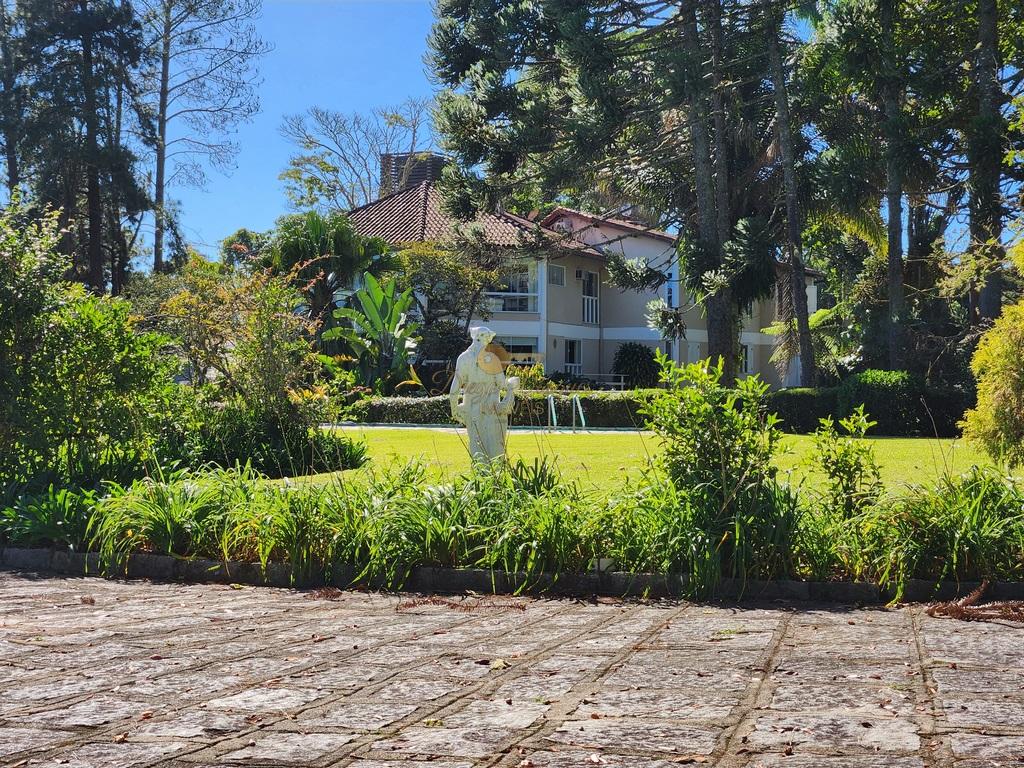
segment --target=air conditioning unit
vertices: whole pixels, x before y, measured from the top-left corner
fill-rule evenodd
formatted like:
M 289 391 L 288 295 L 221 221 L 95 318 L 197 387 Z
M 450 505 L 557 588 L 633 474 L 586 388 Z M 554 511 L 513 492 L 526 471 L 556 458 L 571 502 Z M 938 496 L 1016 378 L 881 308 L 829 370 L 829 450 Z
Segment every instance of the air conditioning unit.
M 576 269 L 575 272 L 575 279 L 578 280 L 582 281 L 584 276 L 584 270 L 582 269 Z

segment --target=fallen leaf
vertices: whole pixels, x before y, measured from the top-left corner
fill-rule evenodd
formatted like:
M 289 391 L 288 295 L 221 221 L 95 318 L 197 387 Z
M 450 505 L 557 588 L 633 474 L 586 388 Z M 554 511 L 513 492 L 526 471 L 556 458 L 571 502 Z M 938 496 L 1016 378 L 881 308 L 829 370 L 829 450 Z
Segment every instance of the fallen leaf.
M 140 716 L 140 720 L 146 720 L 152 718 L 154 714 L 153 711 L 146 711 L 142 712 Z
M 443 721 L 439 719 L 435 718 L 429 718 L 425 720 L 424 719 L 423 723 L 425 727 L 439 727 L 443 726 Z
M 115 736 L 112 740 L 116 743 L 122 743 L 126 741 L 128 736 L 127 732 L 124 732 Z
M 95 605 L 96 601 L 95 598 L 89 595 L 81 596 L 81 603 L 87 605 Z

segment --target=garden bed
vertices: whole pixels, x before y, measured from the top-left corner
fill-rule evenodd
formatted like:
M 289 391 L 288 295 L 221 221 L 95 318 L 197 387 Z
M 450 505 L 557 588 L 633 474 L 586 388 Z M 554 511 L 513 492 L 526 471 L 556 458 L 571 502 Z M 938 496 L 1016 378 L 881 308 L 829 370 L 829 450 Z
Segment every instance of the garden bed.
M 527 594 L 572 597 L 604 596 L 609 597 L 679 598 L 689 595 L 686 575 L 637 574 L 612 571 L 557 575 L 545 573 L 536 578 L 499 571 L 429 567 L 413 567 L 399 589 L 406 592 L 435 593 Z M 265 569 L 259 563 L 178 558 L 165 555 L 133 554 L 120 572 L 104 574 L 108 577 L 194 583 L 219 583 L 286 588 L 291 587 L 310 588 L 327 586 L 382 590 L 387 587 L 381 579 L 359 580 L 356 567 L 337 564 L 330 576 L 293 581 L 289 564 L 269 562 Z M 728 600 L 772 600 L 807 601 L 846 604 L 885 604 L 893 602 L 896 592 L 868 582 L 776 580 L 766 581 L 723 578 L 716 592 L 716 598 Z M 0 569 L 80 576 L 101 574 L 99 556 L 94 553 L 78 553 L 56 548 L 0 547 Z M 901 602 L 922 602 L 954 599 L 968 595 L 980 585 L 978 581 L 949 582 L 909 579 Z M 988 594 L 996 600 L 1024 600 L 1024 582 L 993 583 Z

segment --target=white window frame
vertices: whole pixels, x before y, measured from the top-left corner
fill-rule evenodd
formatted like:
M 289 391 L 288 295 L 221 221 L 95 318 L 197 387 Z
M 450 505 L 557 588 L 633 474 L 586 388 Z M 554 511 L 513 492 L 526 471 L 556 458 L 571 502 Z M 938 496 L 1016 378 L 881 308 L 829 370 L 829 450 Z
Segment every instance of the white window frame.
M 548 279 L 547 281 L 549 285 L 564 287 L 566 284 L 566 268 L 562 265 L 548 264 Z
M 564 368 L 565 373 L 578 376 L 583 376 L 583 343 L 581 339 L 564 339 L 564 353 L 565 355 Z M 570 344 L 571 342 L 576 351 L 576 360 L 570 361 L 569 356 Z
M 740 374 L 751 374 L 751 346 L 748 344 L 740 344 L 741 358 Z
M 500 290 L 485 291 L 489 312 L 538 313 L 539 300 L 538 263 L 532 259 L 510 264 L 509 275 L 506 289 Z M 528 291 L 512 290 L 513 285 L 513 274 L 527 273 L 526 286 Z

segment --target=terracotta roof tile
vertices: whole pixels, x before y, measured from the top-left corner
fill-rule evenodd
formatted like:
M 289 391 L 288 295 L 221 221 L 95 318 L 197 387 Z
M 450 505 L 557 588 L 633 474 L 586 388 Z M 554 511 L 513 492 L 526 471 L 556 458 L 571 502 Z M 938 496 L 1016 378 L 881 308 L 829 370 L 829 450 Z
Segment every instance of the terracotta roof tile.
M 392 245 L 416 242 L 448 242 L 461 222 L 444 212 L 442 193 L 430 181 L 415 186 L 352 210 L 348 215 L 357 232 L 363 236 L 380 238 Z M 538 228 L 538 224 L 506 212 L 482 213 L 474 223 L 482 226 L 487 242 L 495 246 L 516 247 L 531 240 Z M 540 227 L 541 233 L 551 239 L 557 247 L 583 252 L 598 258 L 604 258 L 599 252 L 553 231 Z

